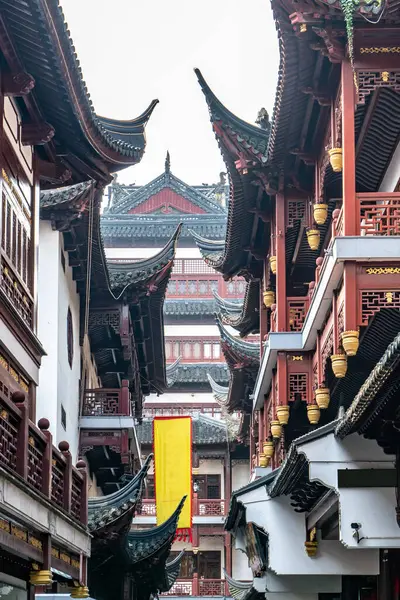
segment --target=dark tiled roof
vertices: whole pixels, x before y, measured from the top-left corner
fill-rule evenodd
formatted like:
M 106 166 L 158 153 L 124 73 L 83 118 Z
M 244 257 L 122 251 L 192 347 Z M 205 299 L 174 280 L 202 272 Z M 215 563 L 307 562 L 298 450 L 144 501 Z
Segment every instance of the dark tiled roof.
M 121 121 L 100 117 L 95 112 L 85 83 L 82 77 L 82 71 L 58 0 L 0 0 L 0 10 L 12 43 L 22 66 L 35 79 L 34 95 L 43 118 L 55 128 L 55 143 L 78 157 L 83 161 L 94 164 L 108 176 L 108 169 L 113 170 L 139 162 L 145 146 L 144 128 L 157 102 L 153 101 L 145 112 L 136 119 L 129 121 Z M 107 165 L 106 169 L 102 169 L 100 165 Z M 67 153 L 66 162 L 70 159 Z
M 179 299 L 173 300 L 167 298 L 164 304 L 164 316 L 200 316 L 215 315 L 215 301 L 207 299 Z
M 200 414 L 199 414 L 192 417 L 193 438 L 193 443 L 197 445 L 222 444 L 226 443 L 228 438 L 228 432 L 226 424 L 223 420 L 216 419 Z M 137 432 L 139 443 L 147 445 L 151 445 L 153 440 L 153 423 L 151 419 L 144 419 L 142 424 L 137 426 Z
M 261 266 L 251 251 L 254 232 L 254 220 L 257 219 L 257 232 L 259 227 L 258 218 L 254 212 L 254 208 L 261 209 L 258 205 L 258 188 L 254 184 L 254 174 L 250 175 L 247 168 L 237 168 L 237 161 L 251 163 L 251 169 L 255 167 L 262 168 L 267 160 L 267 149 L 269 137 L 269 124 L 266 129 L 251 125 L 237 118 L 224 107 L 208 86 L 199 70 L 195 71 L 209 107 L 210 117 L 217 140 L 228 172 L 230 193 L 228 207 L 227 229 L 224 244 L 221 249 L 215 249 L 211 244 L 209 254 L 206 248 L 207 240 L 196 240 L 203 253 L 204 258 L 208 264 L 227 277 L 242 275 L 246 277 L 261 276 Z M 269 240 L 269 235 L 262 235 L 263 240 Z M 262 252 L 268 250 L 263 243 Z M 264 203 L 268 201 L 264 195 Z
M 262 128 L 248 123 L 237 117 L 226 108 L 219 100 L 212 91 L 206 82 L 199 69 L 195 69 L 196 74 L 208 105 L 211 119 L 211 122 L 220 122 L 223 128 L 229 131 L 236 140 L 238 147 L 242 147 L 253 155 L 255 160 L 263 165 L 267 160 L 267 155 L 270 127 Z
M 125 263 L 109 260 L 107 262 L 109 277 L 112 293 L 118 298 L 126 291 L 127 287 L 131 285 L 145 282 L 151 279 L 156 275 L 163 272 L 166 268 L 170 272 L 172 268 L 172 263 L 175 255 L 176 247 L 181 228 L 179 225 L 174 234 L 166 246 L 157 254 L 150 258 L 129 263 Z
M 162 591 L 168 591 L 171 589 L 179 575 L 182 562 L 182 560 L 185 554 L 185 550 L 182 550 L 171 562 L 166 563 L 167 585 L 167 589 Z
M 259 331 L 259 325 L 260 321 L 259 317 L 260 299 L 260 282 L 257 280 L 252 280 L 246 283 L 245 295 L 243 300 L 240 304 L 227 300 L 221 298 L 214 292 L 218 308 L 218 318 L 223 324 L 237 329 L 241 337 L 245 337 L 251 333 L 255 333 Z
M 169 188 L 182 197 L 188 200 L 204 212 L 214 214 L 226 214 L 226 210 L 222 205 L 203 193 L 198 188 L 190 186 L 176 177 L 167 169 L 165 172 L 144 186 L 131 188 L 127 187 L 114 186 L 113 191 L 118 189 L 118 193 L 106 214 L 125 214 L 138 207 L 144 202 L 165 188 Z
M 212 378 L 210 374 L 207 375 L 215 400 L 220 404 L 225 405 L 228 395 L 229 391 L 229 387 L 227 386 L 223 386 L 219 384 Z
M 291 445 L 287 454 L 286 458 L 268 489 L 268 493 L 272 497 L 283 495 L 290 495 L 294 493 L 299 485 L 305 485 L 310 483 L 308 477 L 308 464 L 304 454 L 298 452 L 298 446 L 320 438 L 334 432 L 337 422 L 336 420 L 296 439 Z M 310 494 L 307 500 L 314 501 L 316 497 L 327 491 L 325 487 L 320 484 Z
M 226 215 L 201 214 L 193 214 L 189 215 L 177 213 L 160 216 L 156 214 L 144 215 L 133 214 L 129 215 L 113 214 L 105 213 L 101 219 L 101 226 L 103 237 L 107 240 L 114 238 L 128 238 L 137 239 L 162 240 L 170 238 L 178 225 L 182 222 L 182 230 L 181 237 L 184 239 L 192 239 L 192 231 L 199 235 L 212 239 L 220 239 L 225 235 L 226 227 Z
M 257 592 L 254 588 L 252 582 L 243 582 L 235 580 L 228 575 L 225 570 L 225 578 L 228 584 L 228 588 L 231 596 L 234 600 L 264 600 L 265 594 L 261 592 Z
M 141 562 L 149 559 L 160 553 L 168 552 L 172 545 L 176 532 L 178 520 L 186 498 L 183 498 L 174 512 L 169 519 L 159 526 L 146 530 L 131 530 L 127 536 L 126 551 L 132 565 L 136 565 Z
M 105 529 L 110 525 L 115 527 L 115 522 L 122 519 L 126 513 L 129 513 L 133 519 L 135 507 L 141 496 L 143 487 L 143 483 L 148 471 L 152 459 L 152 455 L 147 457 L 143 466 L 135 477 L 122 488 L 113 493 L 102 497 L 88 498 L 88 528 L 95 537 L 97 532 Z
M 390 376 L 400 364 L 400 332 L 387 348 L 379 361 L 373 369 L 355 397 L 349 408 L 336 427 L 335 433 L 338 437 L 343 438 L 347 435 L 356 431 L 363 422 L 367 414 L 372 412 L 371 408 L 375 403 L 377 399 L 383 400 L 381 392 L 386 385 L 385 393 L 388 393 L 387 381 Z
M 260 361 L 260 344 L 246 341 L 231 335 L 217 318 L 216 322 L 220 332 L 222 349 L 228 365 L 231 370 L 235 368 L 237 364 L 241 364 L 245 366 L 258 368 Z
M 221 383 L 229 381 L 229 375 L 226 363 L 182 363 L 177 366 L 177 372 L 175 381 L 182 384 L 199 383 L 208 383 L 208 373 L 212 376 L 214 380 Z

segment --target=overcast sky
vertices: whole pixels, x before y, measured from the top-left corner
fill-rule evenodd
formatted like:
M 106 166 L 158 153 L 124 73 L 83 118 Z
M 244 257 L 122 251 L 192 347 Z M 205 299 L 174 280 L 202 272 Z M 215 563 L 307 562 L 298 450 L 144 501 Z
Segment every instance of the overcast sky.
M 225 106 L 238 116 L 253 123 L 260 108 L 265 105 L 271 116 L 276 89 L 278 62 L 278 42 L 268 0 L 62 0 L 62 5 L 90 93 L 97 113 L 111 118 L 132 119 L 142 112 L 154 97 L 160 100 L 147 126 L 147 149 L 140 164 L 119 174 L 119 182 L 145 184 L 162 172 L 167 148 L 171 155 L 171 171 L 189 184 L 215 183 L 224 167 L 212 131 L 206 103 L 193 71 L 193 67 L 199 67 L 210 86 Z

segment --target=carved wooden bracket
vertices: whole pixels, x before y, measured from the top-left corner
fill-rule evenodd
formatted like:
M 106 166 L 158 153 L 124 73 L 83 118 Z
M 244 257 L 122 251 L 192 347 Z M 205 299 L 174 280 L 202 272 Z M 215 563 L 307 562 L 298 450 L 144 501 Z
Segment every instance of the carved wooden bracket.
M 328 95 L 321 92 L 317 90 L 315 90 L 311 87 L 305 87 L 301 89 L 302 92 L 313 97 L 313 99 L 317 101 L 321 106 L 330 106 L 331 104 L 331 99 Z
M 54 163 L 38 159 L 37 163 L 40 179 L 50 183 L 64 183 L 70 180 L 72 176 L 72 172 L 61 162 Z
M 307 165 L 310 166 L 314 165 L 316 161 L 314 156 L 296 149 L 295 149 L 291 151 L 291 154 L 296 156 L 301 160 Z
M 313 27 L 313 30 L 317 36 L 319 36 L 323 41 L 326 48 L 328 59 L 333 63 L 340 63 L 344 59 L 345 55 L 345 46 L 339 38 L 340 32 L 330 29 L 326 28 L 326 29 L 315 27 Z
M 17 97 L 27 95 L 33 89 L 35 85 L 35 81 L 32 76 L 24 72 L 19 73 L 4 73 L 2 76 L 2 92 L 4 96 L 13 97 Z
M 33 145 L 43 145 L 49 142 L 53 137 L 55 133 L 54 128 L 50 124 L 43 122 L 39 123 L 23 123 L 21 127 L 21 141 L 22 145 L 26 146 Z

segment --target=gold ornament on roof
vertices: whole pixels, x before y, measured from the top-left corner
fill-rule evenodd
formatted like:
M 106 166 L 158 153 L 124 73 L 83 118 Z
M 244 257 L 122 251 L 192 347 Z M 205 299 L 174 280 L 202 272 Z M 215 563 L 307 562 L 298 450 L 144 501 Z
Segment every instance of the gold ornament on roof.
M 383 82 L 386 83 L 389 81 L 390 73 L 387 71 L 383 71 L 381 75 L 382 79 Z

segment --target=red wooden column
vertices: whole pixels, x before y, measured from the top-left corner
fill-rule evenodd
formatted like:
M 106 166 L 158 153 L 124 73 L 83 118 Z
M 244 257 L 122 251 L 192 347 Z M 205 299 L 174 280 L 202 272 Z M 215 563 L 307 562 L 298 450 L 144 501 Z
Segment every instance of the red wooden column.
M 225 541 L 224 539 L 225 545 L 225 569 L 227 574 L 232 577 L 232 541 L 231 534 L 227 532 L 225 534 Z M 229 596 L 229 592 L 228 585 L 229 584 L 225 583 L 225 592 L 227 596 Z
M 262 445 L 264 440 L 263 415 L 263 410 L 262 408 L 259 412 L 258 430 L 259 436 L 259 454 L 262 453 Z
M 357 278 L 356 263 L 353 261 L 346 261 L 344 267 L 344 288 L 345 292 L 344 297 L 344 331 L 354 331 L 358 330 L 358 320 L 357 316 L 358 308 Z
M 359 225 L 358 220 L 356 197 L 355 170 L 355 98 L 354 75 L 352 68 L 348 60 L 342 61 L 341 80 L 342 106 L 342 137 L 343 159 L 343 171 L 342 175 L 343 187 L 343 214 L 344 236 L 353 236 L 358 234 Z
M 264 339 L 267 333 L 268 333 L 267 328 L 267 310 L 264 304 L 263 297 L 263 288 L 261 284 L 260 287 L 259 309 L 260 321 L 260 359 L 263 355 L 263 349 Z M 264 271 L 265 273 L 265 268 Z
M 287 331 L 287 304 L 286 281 L 286 263 L 285 240 L 286 208 L 285 196 L 283 192 L 276 195 L 276 227 L 275 231 L 276 249 L 277 264 L 276 283 L 276 299 L 277 309 L 276 332 Z
M 275 400 L 274 414 L 275 414 L 276 406 L 281 405 L 288 405 L 288 383 L 287 366 L 286 353 L 282 352 L 279 352 L 277 358 L 277 396 L 278 396 Z

